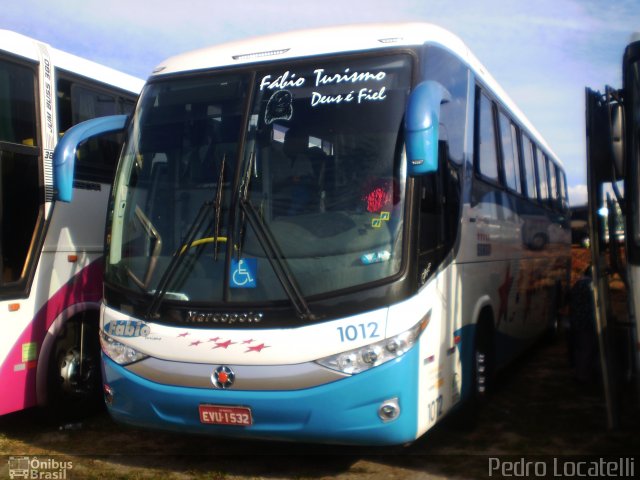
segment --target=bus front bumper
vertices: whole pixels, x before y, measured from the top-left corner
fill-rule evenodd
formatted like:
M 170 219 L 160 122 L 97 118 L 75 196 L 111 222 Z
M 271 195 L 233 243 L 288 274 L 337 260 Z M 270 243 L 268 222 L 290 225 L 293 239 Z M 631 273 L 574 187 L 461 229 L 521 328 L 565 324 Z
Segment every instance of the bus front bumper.
M 293 391 L 246 391 L 197 388 L 167 385 L 153 382 L 132 373 L 103 354 L 103 378 L 111 396 L 107 403 L 110 414 L 117 421 L 141 427 L 225 437 L 277 439 L 321 443 L 369 445 L 385 445 L 402 444 L 415 440 L 417 436 L 418 398 L 418 349 L 414 348 L 401 357 L 367 371 L 328 384 Z M 201 422 L 199 410 L 201 405 L 241 406 L 250 408 L 253 421 L 251 426 L 215 425 Z M 390 401 L 398 403 L 400 414 L 392 420 L 382 420 L 379 414 L 380 407 Z

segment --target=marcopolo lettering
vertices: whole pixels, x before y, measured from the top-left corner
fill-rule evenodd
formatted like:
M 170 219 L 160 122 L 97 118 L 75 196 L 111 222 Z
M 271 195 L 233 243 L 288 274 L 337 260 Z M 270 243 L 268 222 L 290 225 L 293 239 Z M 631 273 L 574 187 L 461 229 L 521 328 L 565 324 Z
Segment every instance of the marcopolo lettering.
M 189 311 L 186 316 L 184 323 L 199 324 L 203 324 L 212 323 L 216 324 L 255 323 L 259 323 L 263 320 L 264 314 L 262 313 L 249 312 L 237 313 L 207 313 L 195 311 Z
M 104 325 L 104 329 L 105 333 L 113 336 L 126 337 L 146 337 L 150 332 L 150 327 L 143 322 L 127 320 L 114 320 Z

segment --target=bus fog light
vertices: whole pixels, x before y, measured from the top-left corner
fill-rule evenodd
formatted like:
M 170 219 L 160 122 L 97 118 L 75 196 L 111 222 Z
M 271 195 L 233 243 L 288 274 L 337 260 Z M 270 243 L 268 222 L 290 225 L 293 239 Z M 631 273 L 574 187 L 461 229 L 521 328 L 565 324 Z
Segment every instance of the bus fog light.
M 400 408 L 399 403 L 397 398 L 393 398 L 385 401 L 379 406 L 378 413 L 379 417 L 382 421 L 387 422 L 394 420 L 400 415 Z
M 113 403 L 114 397 L 114 393 L 112 389 L 109 385 L 105 384 L 104 383 L 103 388 L 104 398 L 106 405 L 111 406 Z

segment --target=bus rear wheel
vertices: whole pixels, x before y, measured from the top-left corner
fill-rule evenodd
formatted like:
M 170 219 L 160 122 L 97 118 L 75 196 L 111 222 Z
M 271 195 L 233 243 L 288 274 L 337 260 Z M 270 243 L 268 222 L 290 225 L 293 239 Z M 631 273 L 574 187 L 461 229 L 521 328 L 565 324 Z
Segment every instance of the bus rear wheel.
M 473 394 L 476 401 L 483 401 L 492 390 L 495 370 L 495 359 L 493 341 L 493 329 L 491 320 L 486 320 L 479 323 L 474 344 L 473 362 L 474 372 Z
M 76 420 L 97 411 L 100 405 L 101 393 L 100 354 L 97 320 L 88 315 L 69 320 L 56 339 L 49 365 L 49 370 L 47 386 L 48 403 L 55 416 L 65 420 Z
M 471 375 L 470 386 L 465 400 L 458 411 L 450 418 L 450 424 L 455 430 L 467 432 L 475 428 L 480 413 L 488 395 L 492 391 L 494 371 L 493 324 L 490 313 L 485 313 L 477 324 L 472 353 L 469 364 Z

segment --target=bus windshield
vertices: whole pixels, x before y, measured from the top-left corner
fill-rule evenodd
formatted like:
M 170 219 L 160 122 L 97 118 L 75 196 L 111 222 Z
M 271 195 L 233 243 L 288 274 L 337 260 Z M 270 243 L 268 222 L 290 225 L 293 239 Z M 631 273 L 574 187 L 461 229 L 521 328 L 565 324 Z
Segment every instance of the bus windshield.
M 402 256 L 405 185 L 406 181 L 401 126 L 411 80 L 411 59 L 407 54 L 375 57 L 354 57 L 269 65 L 258 70 L 228 74 L 211 72 L 159 80 L 146 86 L 132 121 L 113 189 L 106 280 L 110 284 L 149 294 L 166 289 L 165 299 L 214 303 L 287 300 L 283 279 L 277 268 L 279 261 L 305 297 L 325 294 L 386 279 L 399 272 Z M 246 221 L 250 211 L 254 221 Z

